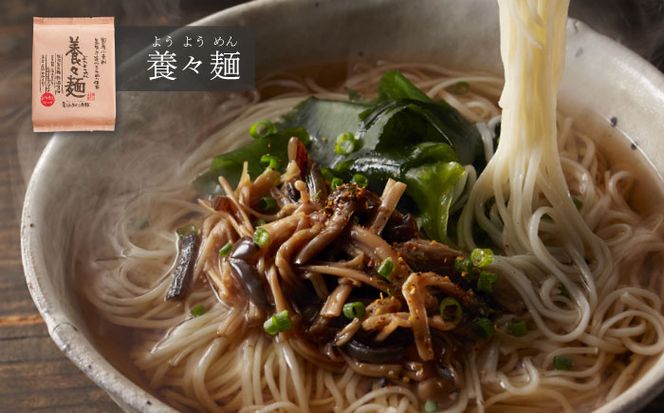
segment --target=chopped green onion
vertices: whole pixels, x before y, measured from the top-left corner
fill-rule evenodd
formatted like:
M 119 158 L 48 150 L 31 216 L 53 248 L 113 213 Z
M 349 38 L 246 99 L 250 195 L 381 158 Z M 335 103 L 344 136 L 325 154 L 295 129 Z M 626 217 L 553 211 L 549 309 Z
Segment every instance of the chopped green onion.
M 280 331 L 288 331 L 292 326 L 292 322 L 290 318 L 288 310 L 284 310 L 280 312 L 273 315 L 274 320 L 275 319 Z
M 454 264 L 454 269 L 458 272 L 470 272 L 471 268 L 471 260 L 462 256 L 458 256 L 460 257 L 456 257 Z
M 495 333 L 495 329 L 492 321 L 487 318 L 481 317 L 473 320 L 472 325 L 472 330 L 477 337 L 483 339 L 488 339 L 492 337 Z
M 368 181 L 367 177 L 361 174 L 354 174 L 352 178 L 351 182 L 355 183 L 358 186 L 362 188 L 366 188 L 368 184 Z
M 436 401 L 432 400 L 428 399 L 430 400 L 426 400 L 423 406 L 423 411 L 426 413 L 433 413 L 438 412 L 438 405 Z
M 263 327 L 265 332 L 273 336 L 277 335 L 280 332 L 284 332 L 290 330 L 292 327 L 292 322 L 289 315 L 288 310 L 284 310 L 274 314 L 264 322 Z
M 517 337 L 521 337 L 527 334 L 528 330 L 526 322 L 522 320 L 513 319 L 508 322 L 507 326 L 507 330 L 510 335 Z
M 267 154 L 261 156 L 260 161 L 261 164 L 272 169 L 279 169 L 280 163 L 279 159 L 277 157 Z
M 321 168 L 320 170 L 322 175 L 327 181 L 332 181 L 330 180 L 334 179 L 334 175 L 331 169 L 329 168 Z
M 494 285 L 497 279 L 497 275 L 493 273 L 485 271 L 481 271 L 478 278 L 477 283 L 477 290 L 484 293 L 492 293 Z
M 470 89 L 470 85 L 469 83 L 464 81 L 461 81 L 456 83 L 450 87 L 450 90 L 453 94 L 460 95 L 466 94 Z
M 197 305 L 193 307 L 190 311 L 190 312 L 193 317 L 197 317 L 202 315 L 206 313 L 206 307 L 201 304 L 197 304 Z
M 330 185 L 331 189 L 334 190 L 339 186 L 343 184 L 343 180 L 340 178 L 336 177 L 331 180 Z
M 193 224 L 189 224 L 184 226 L 183 226 L 176 229 L 176 233 L 181 236 L 184 236 L 198 233 L 198 228 Z
M 569 357 L 563 356 L 554 356 L 553 361 L 554 368 L 557 370 L 569 370 L 571 369 L 573 364 L 571 359 Z
M 268 212 L 271 211 L 275 210 L 277 207 L 277 203 L 276 201 L 273 197 L 269 196 L 265 196 L 267 197 L 262 197 L 259 202 L 259 203 L 261 210 Z
M 261 227 L 257 228 L 254 234 L 253 239 L 254 243 L 260 247 L 263 247 L 269 243 L 269 234 L 267 230 Z
M 336 139 L 335 149 L 335 153 L 341 155 L 346 155 L 350 154 L 354 152 L 358 149 L 358 142 L 352 132 L 347 132 L 339 135 Z
M 577 210 L 581 210 L 583 206 L 583 202 L 580 200 L 576 198 L 573 198 L 573 202 Z
M 485 249 L 476 248 L 472 250 L 470 255 L 470 259 L 473 265 L 478 268 L 483 268 L 491 264 L 494 260 L 494 255 L 492 250 L 487 248 Z
M 231 241 L 228 241 L 224 246 L 219 249 L 219 256 L 223 256 L 221 257 L 228 255 L 231 251 L 233 247 L 233 245 Z
M 275 322 L 274 321 L 273 317 L 269 317 L 264 323 L 263 326 L 265 332 L 272 336 L 276 336 L 279 332 L 278 328 Z
M 460 322 L 463 314 L 462 308 L 459 302 L 454 298 L 450 297 L 446 297 L 441 301 L 440 306 L 440 313 L 444 321 L 448 321 L 454 323 Z
M 352 302 L 344 304 L 343 309 L 343 313 L 345 317 L 349 319 L 360 318 L 365 315 L 365 305 L 359 301 L 355 301 L 357 302 Z
M 378 274 L 389 280 L 393 271 L 394 267 L 394 263 L 392 259 L 389 257 L 382 262 L 377 270 Z
M 268 136 L 277 132 L 277 128 L 271 121 L 267 120 L 262 120 L 252 124 L 249 130 L 249 133 L 252 138 L 257 139 L 264 138 Z

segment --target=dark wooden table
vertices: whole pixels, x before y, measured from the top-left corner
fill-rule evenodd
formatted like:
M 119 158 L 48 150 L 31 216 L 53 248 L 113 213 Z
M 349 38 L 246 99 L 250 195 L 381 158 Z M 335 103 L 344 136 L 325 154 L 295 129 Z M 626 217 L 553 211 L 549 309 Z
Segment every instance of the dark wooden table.
M 17 413 L 31 411 L 58 412 L 120 412 L 119 408 L 60 352 L 49 338 L 45 325 L 33 304 L 24 281 L 19 242 L 19 219 L 26 183 L 48 136 L 32 134 L 30 122 L 30 85 L 31 17 L 37 15 L 64 16 L 116 15 L 124 24 L 182 24 L 238 1 L 192 1 L 179 6 L 177 1 L 125 2 L 93 2 L 82 0 L 42 0 L 38 2 L 14 0 L 3 0 L 0 4 L 0 150 L 0 412 Z M 644 412 L 664 412 L 664 395 L 660 395 Z

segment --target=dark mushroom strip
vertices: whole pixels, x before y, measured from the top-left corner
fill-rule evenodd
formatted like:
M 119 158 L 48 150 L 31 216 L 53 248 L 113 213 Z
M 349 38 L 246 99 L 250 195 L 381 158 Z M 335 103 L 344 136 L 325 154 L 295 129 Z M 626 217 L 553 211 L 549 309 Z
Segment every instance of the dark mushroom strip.
M 445 274 L 454 271 L 454 262 L 457 256 L 463 256 L 463 253 L 437 241 L 419 239 L 415 239 L 396 245 L 395 247 L 401 257 L 403 258 L 413 271 L 420 272 L 435 272 L 439 274 Z
M 389 243 L 395 243 L 404 242 L 413 239 L 419 239 L 421 236 L 415 219 L 409 214 L 402 214 L 398 211 L 394 211 L 390 217 L 381 234 L 382 237 Z
M 250 263 L 255 264 L 258 259 L 259 247 L 255 244 L 251 238 L 247 237 L 243 237 L 234 244 L 230 254 L 230 258 L 235 259 L 240 259 L 246 261 Z
M 403 183 L 392 180 L 394 179 L 389 179 L 384 188 L 381 198 L 381 202 L 377 212 L 369 226 L 369 230 L 377 234 L 380 234 L 394 211 L 401 197 L 406 189 L 406 185 Z
M 405 351 L 405 346 L 400 344 L 379 344 L 373 343 L 369 345 L 354 338 L 353 337 L 343 348 L 347 355 L 360 362 L 376 364 L 387 363 L 393 363 L 398 362 L 403 358 Z
M 171 274 L 172 279 L 166 294 L 166 299 L 170 300 L 182 297 L 189 285 L 193 276 L 198 246 L 198 236 L 197 231 L 194 227 L 187 230 L 178 230 L 177 235 L 177 254 L 175 266 Z
M 248 296 L 250 301 L 260 308 L 265 309 L 269 309 L 269 304 L 264 290 L 263 283 L 259 274 L 255 267 L 245 261 L 238 259 L 230 259 L 229 263 L 234 275 L 237 277 Z
M 255 265 L 259 249 L 252 239 L 246 237 L 237 241 L 234 246 L 229 258 L 229 265 L 234 275 L 247 294 L 249 300 L 261 309 L 268 309 L 270 306 L 265 292 L 263 279 L 258 272 Z

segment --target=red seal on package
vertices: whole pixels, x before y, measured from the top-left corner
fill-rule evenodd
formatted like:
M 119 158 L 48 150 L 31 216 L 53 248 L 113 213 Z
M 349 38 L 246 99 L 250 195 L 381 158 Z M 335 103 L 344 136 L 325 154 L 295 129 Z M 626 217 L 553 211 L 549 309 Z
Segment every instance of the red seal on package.
M 55 97 L 52 93 L 48 92 L 44 92 L 41 96 L 40 100 L 42 105 L 46 107 L 49 107 L 53 105 L 55 101 Z

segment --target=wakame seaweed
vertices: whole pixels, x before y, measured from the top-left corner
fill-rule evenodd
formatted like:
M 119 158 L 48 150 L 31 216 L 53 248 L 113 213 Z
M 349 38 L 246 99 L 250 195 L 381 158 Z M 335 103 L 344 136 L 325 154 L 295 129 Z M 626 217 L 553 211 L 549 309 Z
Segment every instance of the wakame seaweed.
M 465 173 L 462 165 L 473 164 L 480 170 L 483 166 L 481 137 L 475 125 L 465 120 L 457 111 L 444 101 L 434 101 L 397 71 L 389 71 L 382 76 L 377 97 L 373 102 L 324 100 L 312 97 L 300 103 L 278 121 L 274 133 L 254 140 L 240 148 L 215 157 L 209 170 L 198 177 L 194 183 L 201 192 L 209 194 L 222 192 L 216 180 L 223 175 L 234 186 L 239 179 L 243 162 L 248 161 L 250 174 L 254 179 L 265 168 L 260 163 L 261 156 L 269 154 L 281 160 L 284 167 L 287 159 L 287 142 L 294 135 L 305 144 L 313 160 L 323 167 L 329 168 L 335 176 L 347 181 L 356 173 L 368 177 L 370 187 L 379 192 L 389 177 L 408 184 L 406 193 L 416 206 L 419 224 L 431 239 L 446 240 L 449 210 L 455 199 L 463 191 Z M 351 153 L 336 153 L 337 137 L 349 133 L 357 140 Z

